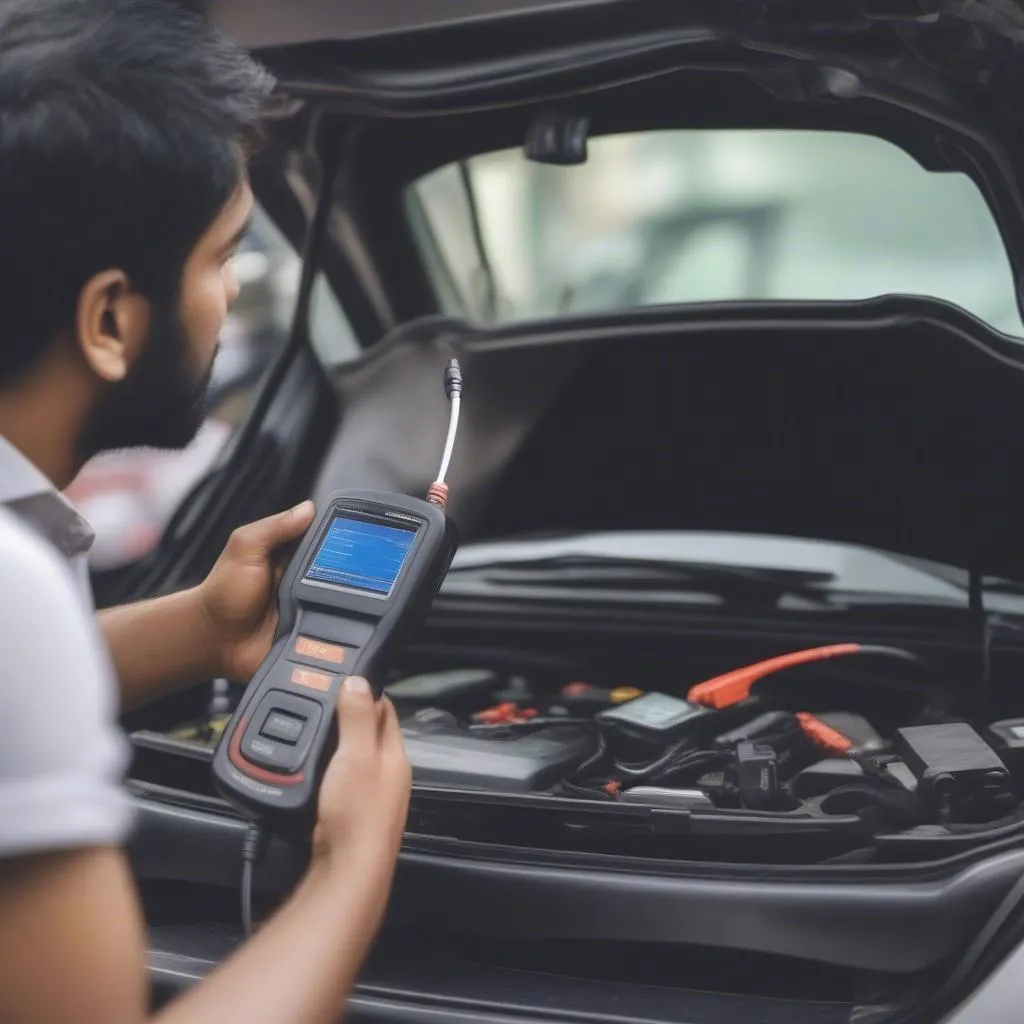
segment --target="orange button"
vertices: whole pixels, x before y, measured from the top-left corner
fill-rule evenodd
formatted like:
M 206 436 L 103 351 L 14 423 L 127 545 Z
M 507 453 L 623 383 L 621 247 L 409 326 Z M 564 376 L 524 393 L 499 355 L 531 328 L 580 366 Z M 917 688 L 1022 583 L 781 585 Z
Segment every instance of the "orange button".
M 327 691 L 331 685 L 332 677 L 328 674 L 305 668 L 297 667 L 292 672 L 291 683 L 298 685 L 322 691 Z
M 346 648 L 340 645 L 326 643 L 309 637 L 301 636 L 296 640 L 295 653 L 299 656 L 336 664 L 341 664 L 345 657 Z

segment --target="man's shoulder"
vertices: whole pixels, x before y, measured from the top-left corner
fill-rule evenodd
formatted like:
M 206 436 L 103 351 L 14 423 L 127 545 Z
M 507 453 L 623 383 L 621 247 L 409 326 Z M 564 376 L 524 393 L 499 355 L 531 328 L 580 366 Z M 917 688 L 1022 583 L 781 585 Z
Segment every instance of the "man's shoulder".
M 0 503 L 0 601 L 5 596 L 14 597 L 19 584 L 29 583 L 33 593 L 57 590 L 68 591 L 73 590 L 73 578 L 62 556 L 22 518 Z
M 93 719 L 97 724 L 114 715 L 114 676 L 94 616 L 81 599 L 72 569 L 63 556 L 10 510 L 0 506 L 0 648 L 4 653 L 4 667 L 0 672 L 0 713 L 21 721 L 33 720 L 45 711 L 53 723 L 69 707 L 75 714 Z
M 131 803 L 119 784 L 131 752 L 116 724 L 116 689 L 112 668 L 95 619 L 80 597 L 71 566 L 60 552 L 10 509 L 0 506 L 0 650 L 5 655 L 0 675 L 0 716 L 9 726 L 0 754 L 0 862 L 7 856 L 122 842 L 131 823 Z
M 42 558 L 49 561 L 55 558 L 57 553 L 51 545 L 19 515 L 0 501 L 0 552 L 6 555 L 15 552 L 24 550 L 29 557 Z
M 61 636 L 63 644 L 90 648 L 89 658 L 101 657 L 94 635 L 96 628 L 91 606 L 83 597 L 81 585 L 69 560 L 28 523 L 6 506 L 0 505 L 0 647 L 22 649 L 29 643 L 41 657 L 38 645 L 40 635 Z M 20 635 L 28 630 L 33 636 Z

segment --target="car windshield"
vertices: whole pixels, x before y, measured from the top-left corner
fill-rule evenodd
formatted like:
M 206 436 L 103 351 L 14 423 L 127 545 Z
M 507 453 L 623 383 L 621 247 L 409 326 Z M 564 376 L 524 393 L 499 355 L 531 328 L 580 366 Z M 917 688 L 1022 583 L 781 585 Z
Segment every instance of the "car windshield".
M 674 130 L 591 138 L 586 163 L 564 168 L 527 161 L 521 148 L 492 153 L 440 168 L 408 187 L 407 213 L 444 310 L 485 324 L 667 304 L 747 300 L 857 300 L 895 293 L 924 295 L 954 303 L 998 330 L 1024 341 L 1009 259 L 994 217 L 978 188 L 965 173 L 929 171 L 899 147 L 875 137 L 849 132 L 759 130 Z

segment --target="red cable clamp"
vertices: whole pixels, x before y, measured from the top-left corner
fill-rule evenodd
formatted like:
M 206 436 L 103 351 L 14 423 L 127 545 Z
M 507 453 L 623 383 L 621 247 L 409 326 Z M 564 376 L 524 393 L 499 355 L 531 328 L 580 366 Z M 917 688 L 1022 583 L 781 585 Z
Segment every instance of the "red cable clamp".
M 796 716 L 804 733 L 816 746 L 829 753 L 840 756 L 848 755 L 853 748 L 853 742 L 847 737 L 834 728 L 807 712 L 798 712 Z
M 859 653 L 863 645 L 853 643 L 826 646 L 789 653 L 731 671 L 693 686 L 688 693 L 688 698 L 691 702 L 718 709 L 728 707 L 748 698 L 752 685 L 766 676 L 791 667 L 827 659 Z

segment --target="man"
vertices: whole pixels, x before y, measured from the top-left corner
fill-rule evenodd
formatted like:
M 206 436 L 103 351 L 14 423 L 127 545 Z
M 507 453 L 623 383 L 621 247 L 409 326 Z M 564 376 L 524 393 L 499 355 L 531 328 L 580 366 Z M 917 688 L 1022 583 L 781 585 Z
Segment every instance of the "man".
M 122 845 L 130 825 L 130 803 L 120 787 L 127 743 L 116 727 L 116 712 L 214 675 L 246 681 L 267 652 L 275 623 L 273 552 L 308 527 L 313 511 L 307 504 L 237 531 L 207 579 L 196 589 L 94 616 L 83 563 L 90 530 L 60 494 L 86 460 L 101 450 L 137 445 L 171 448 L 186 446 L 202 421 L 204 392 L 227 308 L 238 292 L 229 261 L 252 208 L 243 148 L 269 86 L 266 75 L 200 20 L 167 0 L 3 0 L 0 4 L 0 663 L 0 713 L 6 732 L 0 747 L 0 1021 L 75 1024 L 138 1022 L 147 1015 L 143 923 Z M 233 958 L 161 1015 L 162 1021 L 334 1022 L 383 915 L 407 809 L 410 775 L 393 709 L 356 679 L 339 698 L 340 743 L 323 784 L 310 871 L 290 899 Z

